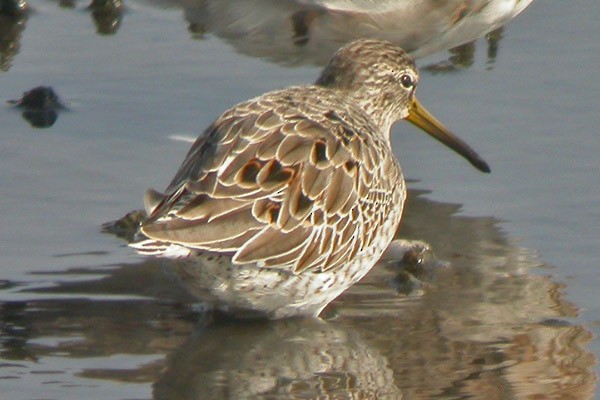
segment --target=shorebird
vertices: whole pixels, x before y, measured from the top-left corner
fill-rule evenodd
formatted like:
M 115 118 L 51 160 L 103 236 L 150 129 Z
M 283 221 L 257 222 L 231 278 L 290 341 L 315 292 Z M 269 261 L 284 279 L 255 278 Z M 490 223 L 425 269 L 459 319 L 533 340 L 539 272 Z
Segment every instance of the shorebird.
M 362 39 L 349 43 L 337 51 L 314 84 L 273 91 L 233 106 L 212 123 L 195 142 L 164 194 L 149 189 L 145 201 L 148 218 L 140 227 L 136 240 L 131 244 L 138 252 L 177 259 L 167 266 L 185 288 L 200 299 L 222 310 L 236 314 L 250 313 L 275 318 L 303 315 L 318 316 L 325 306 L 367 273 L 380 258 L 394 237 L 401 218 L 406 192 L 403 175 L 390 143 L 390 129 L 397 120 L 406 119 L 463 156 L 482 172 L 490 172 L 487 162 L 428 113 L 415 97 L 419 76 L 412 58 L 400 48 L 386 41 Z

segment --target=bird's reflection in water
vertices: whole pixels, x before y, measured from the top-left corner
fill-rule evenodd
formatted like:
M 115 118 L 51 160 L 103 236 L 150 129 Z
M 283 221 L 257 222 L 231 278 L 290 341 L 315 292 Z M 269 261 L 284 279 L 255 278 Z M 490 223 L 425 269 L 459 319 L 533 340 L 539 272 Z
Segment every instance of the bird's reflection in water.
M 471 41 L 449 49 L 450 55 L 447 60 L 424 66 L 422 69 L 434 74 L 439 73 L 446 73 L 465 69 L 471 67 L 474 63 L 477 41 Z M 498 56 L 500 42 L 503 36 L 504 28 L 503 26 L 492 31 L 485 35 L 485 41 L 487 45 L 487 69 L 492 70 Z
M 117 33 L 121 25 L 123 9 L 123 4 L 121 0 L 93 0 L 88 8 L 91 12 L 92 17 L 96 26 L 97 33 L 101 35 L 112 35 Z
M 218 399 L 227 394 L 228 398 L 319 398 L 326 395 L 336 398 L 401 398 L 401 391 L 395 384 L 393 371 L 388 367 L 386 359 L 354 330 L 341 328 L 335 324 L 313 319 L 293 319 L 281 321 L 226 324 L 220 324 L 192 339 L 169 357 L 166 369 L 154 386 L 155 399 Z
M 67 368 L 59 383 L 77 386 L 84 381 L 136 383 L 145 382 L 153 385 L 154 399 L 289 398 L 393 398 L 466 398 L 591 398 L 595 383 L 593 355 L 584 348 L 592 335 L 584 327 L 570 324 L 567 320 L 578 313 L 576 308 L 564 300 L 561 286 L 537 272 L 545 268 L 531 251 L 518 246 L 501 232 L 495 219 L 454 216 L 459 206 L 430 201 L 412 191 L 400 235 L 429 242 L 439 259 L 449 262 L 430 273 L 420 289 L 408 294 L 399 294 L 394 281 L 398 273 L 394 263 L 379 266 L 329 307 L 325 320 L 301 319 L 278 321 L 236 321 L 211 318 L 209 314 L 190 310 L 193 300 L 166 279 L 155 261 L 117 267 L 101 280 L 80 281 L 87 274 L 94 276 L 107 270 L 103 267 L 66 271 L 67 276 L 81 276 L 77 281 L 60 283 L 55 287 L 22 291 L 33 299 L 0 305 L 2 356 L 20 366 L 20 373 L 51 358 Z M 106 359 L 105 367 L 99 366 L 98 359 Z M 0 367 L 2 376 L 11 367 Z M 111 358 L 121 357 L 116 365 Z

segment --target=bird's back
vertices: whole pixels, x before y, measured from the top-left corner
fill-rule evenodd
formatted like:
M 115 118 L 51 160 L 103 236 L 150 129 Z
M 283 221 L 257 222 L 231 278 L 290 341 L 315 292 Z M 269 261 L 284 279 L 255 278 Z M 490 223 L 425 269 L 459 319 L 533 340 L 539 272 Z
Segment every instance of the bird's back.
M 387 132 L 383 132 L 364 112 L 333 90 L 317 86 L 303 86 L 270 92 L 229 109 L 210 126 L 192 147 L 168 188 L 165 197 L 152 211 L 142 230 L 146 236 L 165 245 L 171 244 L 230 256 L 235 264 L 253 263 L 262 267 L 282 268 L 297 274 L 305 270 L 323 271 L 341 267 L 349 259 L 384 240 L 384 248 L 392 237 L 380 228 L 386 224 L 396 229 L 405 195 L 404 184 L 399 166 L 392 153 Z

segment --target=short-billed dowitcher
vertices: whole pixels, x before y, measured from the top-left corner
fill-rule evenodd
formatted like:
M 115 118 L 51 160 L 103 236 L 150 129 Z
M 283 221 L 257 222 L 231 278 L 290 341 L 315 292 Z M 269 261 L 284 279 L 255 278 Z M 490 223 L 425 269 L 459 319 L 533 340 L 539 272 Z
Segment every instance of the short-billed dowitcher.
M 274 318 L 298 315 L 318 315 L 326 305 L 367 273 L 380 258 L 393 238 L 400 220 L 406 195 L 405 182 L 398 162 L 391 151 L 390 128 L 396 120 L 407 119 L 463 156 L 481 171 L 489 172 L 489 167 L 468 145 L 453 135 L 421 106 L 414 95 L 419 78 L 413 59 L 401 49 L 388 42 L 377 40 L 357 40 L 337 51 L 314 85 L 299 86 L 273 91 L 234 106 L 212 123 L 196 141 L 164 194 L 150 190 L 145 198 L 149 219 L 140 226 L 139 240 L 132 244 L 139 252 L 179 259 L 169 267 L 181 283 L 197 297 L 229 312 L 250 311 Z

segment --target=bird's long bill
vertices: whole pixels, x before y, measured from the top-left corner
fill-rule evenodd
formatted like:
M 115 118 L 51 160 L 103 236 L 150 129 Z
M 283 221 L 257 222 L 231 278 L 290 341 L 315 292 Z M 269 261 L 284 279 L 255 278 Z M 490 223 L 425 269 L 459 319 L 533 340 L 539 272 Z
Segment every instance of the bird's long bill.
M 487 163 L 468 145 L 462 140 L 453 134 L 446 128 L 432 115 L 427 111 L 415 97 L 413 97 L 408 117 L 405 119 L 415 125 L 465 158 L 475 167 L 480 171 L 488 173 L 491 171 Z

